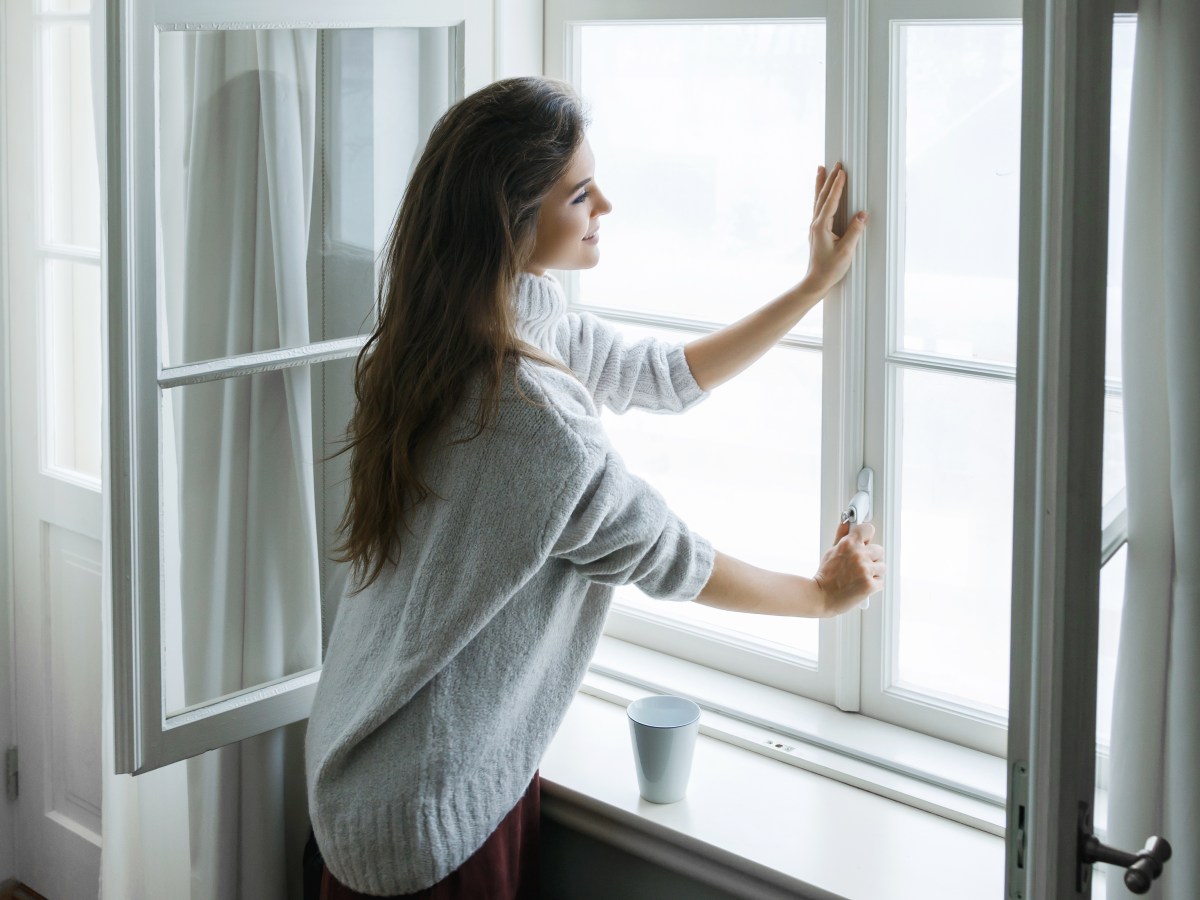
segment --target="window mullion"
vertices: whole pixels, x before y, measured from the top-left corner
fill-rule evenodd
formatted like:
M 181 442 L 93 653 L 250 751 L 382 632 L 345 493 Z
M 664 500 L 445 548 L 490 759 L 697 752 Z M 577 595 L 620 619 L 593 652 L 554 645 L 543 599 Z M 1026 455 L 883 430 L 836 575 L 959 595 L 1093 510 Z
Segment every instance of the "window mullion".
M 823 416 L 822 543 L 832 545 L 841 509 L 854 491 L 857 476 L 865 461 L 865 348 L 867 276 L 863 263 L 867 257 L 865 242 L 860 259 L 836 290 L 842 301 L 825 303 L 825 335 Z M 867 25 L 868 0 L 849 0 L 842 4 L 831 4 L 827 24 L 827 91 L 826 162 L 830 166 L 840 160 L 849 174 L 846 191 L 834 229 L 842 232 L 849 211 L 867 207 L 868 165 L 867 122 Z M 823 678 L 828 683 L 834 705 L 845 711 L 856 711 L 860 708 L 861 613 L 855 611 L 822 623 L 820 659 Z

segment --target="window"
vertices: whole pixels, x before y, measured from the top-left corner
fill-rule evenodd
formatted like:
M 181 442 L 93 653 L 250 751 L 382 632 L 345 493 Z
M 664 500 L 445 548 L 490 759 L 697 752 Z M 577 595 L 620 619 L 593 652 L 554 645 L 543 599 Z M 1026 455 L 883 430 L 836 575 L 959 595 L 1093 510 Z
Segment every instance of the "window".
M 702 19 L 670 0 L 632 4 L 595 0 L 554 0 L 546 6 L 546 72 L 575 82 L 591 107 L 598 179 L 614 204 L 602 266 L 562 276 L 571 300 L 630 334 L 683 342 L 735 320 L 797 283 L 804 276 L 815 166 L 844 160 L 852 178 L 842 215 L 866 207 L 873 217 L 851 276 L 770 353 L 684 418 L 605 413 L 607 429 L 632 468 L 660 489 L 685 520 L 721 550 L 765 567 L 811 575 L 864 465 L 875 470 L 874 525 L 889 554 L 888 591 L 861 612 L 822 622 L 740 616 L 695 605 L 654 604 L 631 590 L 620 591 L 607 630 L 614 636 L 992 754 L 1005 755 L 1011 591 L 1022 34 L 1020 4 L 1006 0 L 967 4 L 929 0 L 879 0 L 860 18 L 857 6 L 819 3 L 711 4 Z M 1112 221 L 1121 222 L 1132 24 L 1122 19 L 1117 32 Z M 1119 363 L 1110 356 L 1105 499 L 1114 522 L 1122 500 Z M 1119 557 L 1105 570 L 1105 609 L 1111 608 Z M 1119 285 L 1119 236 L 1114 238 L 1112 283 Z M 1110 314 L 1110 348 L 1119 345 L 1119 322 Z
M 39 327 L 43 362 L 40 385 L 42 409 L 40 443 L 42 470 L 84 487 L 100 490 L 101 347 L 97 337 L 101 329 L 99 189 L 92 104 L 88 4 L 44 3 L 34 18 L 38 101 L 37 158 L 40 162 L 37 245 L 34 253 L 38 259 Z
M 816 164 L 843 160 L 852 176 L 844 212 L 869 208 L 873 221 L 850 276 L 770 353 L 685 418 L 606 414 L 606 426 L 629 463 L 720 549 L 777 570 L 812 573 L 864 465 L 875 470 L 875 525 L 890 558 L 889 595 L 850 615 L 823 622 L 730 615 L 694 604 L 649 603 L 632 590 L 619 592 L 608 633 L 805 697 L 1004 756 L 1013 463 L 1021 7 L 1017 0 L 878 0 L 868 5 L 768 0 L 706 5 L 704 19 L 676 0 L 547 0 L 544 72 L 574 81 L 592 107 L 597 176 L 615 202 L 601 268 L 561 275 L 571 299 L 631 333 L 682 342 L 736 320 L 803 278 Z M 494 77 L 492 22 L 477 18 L 478 5 L 349 0 L 332 13 L 314 0 L 286 5 L 263 0 L 224 20 L 191 1 L 136 2 L 125 33 L 111 33 L 131 105 L 109 108 L 121 152 L 110 155 L 113 315 L 114 512 L 117 669 L 135 674 L 118 696 L 118 756 L 125 771 L 142 771 L 306 716 L 343 573 L 323 560 L 344 500 L 339 461 L 324 462 L 350 411 L 352 359 L 372 325 L 376 257 L 408 175 L 378 151 L 411 160 L 442 109 Z M 246 142 L 273 96 L 289 96 L 263 135 L 287 128 L 291 151 L 262 151 L 300 212 L 273 209 L 268 179 L 253 176 Z M 1106 482 L 1107 598 L 1120 578 L 1121 485 Z M 1117 473 L 1121 457 L 1119 368 L 1110 354 L 1107 458 Z M 235 238 L 253 226 L 267 249 L 247 257 Z
M 462 3 L 442 4 L 433 12 L 418 4 L 351 0 L 331 12 L 323 3 L 255 4 L 223 19 L 204 4 L 132 3 L 128 31 L 110 34 L 112 56 L 125 60 L 120 83 L 134 86 L 128 108 L 113 103 L 110 131 L 126 137 L 119 154 L 110 152 L 113 248 L 113 378 L 114 532 L 117 666 L 134 677 L 117 699 L 118 766 L 141 772 L 307 716 L 344 573 L 327 556 L 345 501 L 345 457 L 331 458 L 353 406 L 352 360 L 373 327 L 377 260 L 414 161 L 434 121 L 491 67 L 490 38 Z

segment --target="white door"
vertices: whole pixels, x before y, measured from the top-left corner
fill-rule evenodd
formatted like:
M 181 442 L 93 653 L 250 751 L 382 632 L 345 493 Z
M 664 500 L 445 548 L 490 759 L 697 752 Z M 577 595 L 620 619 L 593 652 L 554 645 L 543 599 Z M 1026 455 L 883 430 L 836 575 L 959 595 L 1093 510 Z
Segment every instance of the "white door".
M 7 280 L 3 292 L 9 315 L 7 358 L 11 444 L 16 743 L 20 752 L 15 849 L 16 878 L 53 900 L 96 897 L 99 877 L 101 818 L 101 642 L 101 506 L 100 483 L 101 347 L 99 186 L 93 129 L 88 0 L 34 5 L 36 0 L 7 0 L 4 21 L 6 150 Z

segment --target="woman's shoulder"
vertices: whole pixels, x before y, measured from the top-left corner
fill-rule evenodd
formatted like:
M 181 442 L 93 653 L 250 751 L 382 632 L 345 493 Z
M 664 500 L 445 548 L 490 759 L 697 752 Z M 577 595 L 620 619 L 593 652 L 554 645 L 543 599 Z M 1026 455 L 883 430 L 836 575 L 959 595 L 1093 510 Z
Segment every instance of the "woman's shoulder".
M 508 399 L 533 411 L 528 414 L 543 426 L 558 431 L 590 448 L 608 444 L 600 421 L 600 414 L 589 391 L 574 373 L 524 356 L 516 365 L 516 378 L 507 379 L 511 394 Z

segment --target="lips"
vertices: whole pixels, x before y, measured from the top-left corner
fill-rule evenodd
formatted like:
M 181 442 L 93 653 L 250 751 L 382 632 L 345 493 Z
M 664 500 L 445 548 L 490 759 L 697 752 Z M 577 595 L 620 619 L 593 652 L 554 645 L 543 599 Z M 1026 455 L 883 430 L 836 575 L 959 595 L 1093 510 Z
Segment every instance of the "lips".
M 590 240 L 596 237 L 598 234 L 599 228 L 597 230 L 585 236 L 584 240 Z

